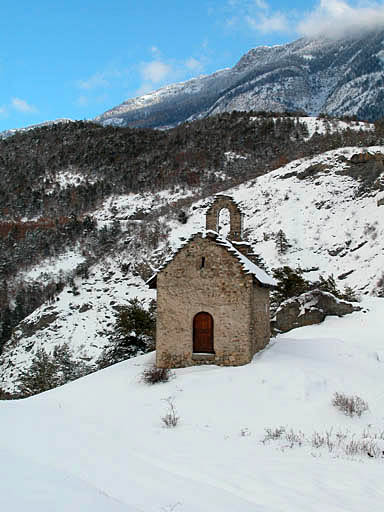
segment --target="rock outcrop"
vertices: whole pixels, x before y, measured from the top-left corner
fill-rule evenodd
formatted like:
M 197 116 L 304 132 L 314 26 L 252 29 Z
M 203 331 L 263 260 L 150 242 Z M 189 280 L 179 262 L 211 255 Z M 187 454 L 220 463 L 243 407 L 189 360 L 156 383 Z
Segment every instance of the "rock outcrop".
M 337 298 L 330 293 L 318 290 L 314 290 L 296 297 L 289 299 L 281 304 L 274 317 L 271 322 L 271 328 L 273 333 L 285 332 L 298 327 L 321 323 L 327 315 L 343 316 L 350 313 L 361 310 L 361 307 L 355 303 L 348 302 Z

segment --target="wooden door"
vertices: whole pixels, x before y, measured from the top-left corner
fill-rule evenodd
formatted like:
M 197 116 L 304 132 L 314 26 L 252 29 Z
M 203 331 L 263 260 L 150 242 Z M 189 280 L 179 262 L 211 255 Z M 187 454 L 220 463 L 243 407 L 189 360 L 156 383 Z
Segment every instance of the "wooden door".
M 200 312 L 194 317 L 193 326 L 193 353 L 214 353 L 213 340 L 213 320 L 212 316 L 208 313 L 204 312 Z

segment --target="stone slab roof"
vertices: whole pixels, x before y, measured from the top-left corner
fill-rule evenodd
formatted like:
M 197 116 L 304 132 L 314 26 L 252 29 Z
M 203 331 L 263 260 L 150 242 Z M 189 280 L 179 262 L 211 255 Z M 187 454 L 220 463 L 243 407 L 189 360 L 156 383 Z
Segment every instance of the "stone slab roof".
M 225 248 L 241 263 L 244 273 L 251 274 L 254 278 L 261 286 L 270 287 L 275 287 L 277 284 L 276 280 L 269 276 L 266 272 L 251 261 L 239 251 L 235 247 L 229 240 L 220 237 L 217 232 L 210 230 L 204 230 L 204 231 L 193 234 L 190 238 L 183 242 L 177 249 L 163 264 L 156 272 L 146 283 L 151 289 L 156 287 L 156 275 L 163 270 L 179 251 L 197 237 L 205 238 L 209 238 L 216 243 L 216 244 Z

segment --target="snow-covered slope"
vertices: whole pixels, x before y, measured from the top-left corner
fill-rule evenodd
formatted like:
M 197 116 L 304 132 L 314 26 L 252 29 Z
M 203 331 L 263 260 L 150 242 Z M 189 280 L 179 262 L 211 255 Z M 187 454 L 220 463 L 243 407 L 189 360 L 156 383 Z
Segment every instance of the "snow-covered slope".
M 384 169 L 383 162 L 384 146 L 367 148 L 344 148 L 313 157 L 299 160 L 226 192 L 234 197 L 245 214 L 245 232 L 256 253 L 262 257 L 270 269 L 287 265 L 305 270 L 304 278 L 314 280 L 333 275 L 339 288 L 353 287 L 359 295 L 376 295 L 379 291 L 379 281 L 383 276 L 384 248 Z M 150 301 L 154 292 L 147 288 L 135 267 L 144 263 L 152 270 L 159 266 L 167 256 L 192 234 L 204 227 L 204 215 L 212 197 L 191 204 L 187 211 L 188 219 L 186 224 L 179 223 L 175 209 L 158 219 L 159 225 L 145 220 L 121 220 L 123 227 L 134 224 L 137 235 L 128 239 L 124 234 L 114 254 L 92 267 L 87 278 L 76 277 L 74 287 L 66 287 L 55 302 L 42 306 L 20 324 L 1 357 L 0 386 L 6 390 L 14 390 L 21 369 L 28 368 L 33 355 L 40 346 L 51 352 L 54 346 L 67 342 L 73 349 L 77 357 L 94 362 L 107 342 L 106 332 L 112 327 L 116 305 L 125 304 L 128 299 L 138 296 Z M 181 190 L 155 195 L 131 195 L 111 198 L 95 215 L 101 225 L 114 219 L 126 219 L 135 212 L 152 212 L 164 205 L 189 196 L 191 192 Z M 161 232 L 155 249 L 148 249 L 143 239 L 145 230 L 155 234 Z M 283 254 L 277 247 L 276 235 L 282 229 L 290 246 Z M 21 278 L 28 281 L 31 275 L 25 274 Z M 122 264 L 131 264 L 128 270 Z M 36 268 L 32 276 L 36 278 Z
M 128 100 L 97 117 L 95 121 L 121 126 L 166 128 L 191 119 L 223 112 L 256 110 L 275 111 L 304 111 L 314 116 L 322 112 L 337 116 L 357 116 L 361 119 L 377 120 L 384 115 L 382 96 L 384 32 L 379 30 L 339 39 L 309 39 L 303 38 L 288 44 L 270 47 L 265 46 L 254 48 L 244 55 L 234 67 L 206 76 L 198 77 L 183 83 L 173 84 L 146 95 Z
M 278 337 L 248 365 L 238 368 L 206 366 L 175 370 L 176 377 L 168 383 L 149 386 L 141 382 L 141 372 L 155 359 L 152 354 L 129 360 L 46 393 L 21 401 L 0 403 L 1 432 L 0 451 L 2 459 L 0 485 L 1 502 L 4 510 L 40 512 L 64 511 L 191 512 L 302 512 L 315 511 L 342 512 L 381 511 L 384 499 L 382 459 L 384 407 L 382 383 L 384 353 L 381 324 L 384 313 L 384 299 L 364 299 L 363 310 L 343 318 L 327 318 L 323 324 L 299 329 Z M 358 395 L 368 403 L 370 409 L 360 417 L 347 417 L 330 404 L 335 392 Z M 167 397 L 172 397 L 180 419 L 175 429 L 164 429 L 161 419 L 167 411 Z M 365 448 L 351 455 L 351 446 L 371 440 L 370 450 L 377 449 L 371 458 Z M 266 429 L 274 432 L 284 426 L 287 433 L 276 440 L 267 440 Z M 329 440 L 319 447 L 321 438 Z
M 32 125 L 26 127 L 15 129 L 10 129 L 0 132 L 0 139 L 3 138 L 3 139 L 19 133 L 31 130 L 42 127 L 54 125 L 54 124 L 69 123 L 73 122 L 73 120 L 72 119 L 64 118 L 60 118 L 52 121 L 46 121 L 38 124 Z

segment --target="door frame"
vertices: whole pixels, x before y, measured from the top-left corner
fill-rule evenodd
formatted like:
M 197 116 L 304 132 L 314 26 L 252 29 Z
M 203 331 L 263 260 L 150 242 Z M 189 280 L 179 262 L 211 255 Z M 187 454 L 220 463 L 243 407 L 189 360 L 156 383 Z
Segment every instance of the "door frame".
M 213 354 L 215 353 L 214 348 L 214 321 L 213 317 L 209 312 L 205 311 L 200 311 L 194 315 L 192 323 L 192 353 L 200 353 Z M 211 321 L 211 328 L 210 339 L 211 351 L 207 352 L 196 351 L 195 349 L 196 337 L 196 329 L 195 324 L 197 317 L 202 314 L 207 315 L 210 317 Z

